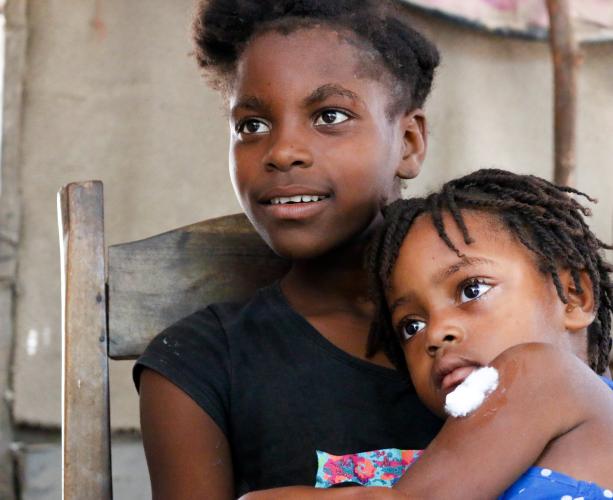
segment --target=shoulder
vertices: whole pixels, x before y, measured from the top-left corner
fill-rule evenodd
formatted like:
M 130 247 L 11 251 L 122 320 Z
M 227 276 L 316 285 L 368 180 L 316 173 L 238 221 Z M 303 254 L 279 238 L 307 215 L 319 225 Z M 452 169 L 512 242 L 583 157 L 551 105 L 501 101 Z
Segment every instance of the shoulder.
M 150 400 L 157 398 L 170 401 L 170 393 L 180 398 L 187 396 L 205 411 L 225 434 L 229 431 L 228 422 L 230 407 L 230 393 L 232 373 L 232 359 L 225 327 L 219 315 L 241 310 L 241 304 L 215 304 L 197 311 L 177 321 L 153 338 L 134 366 L 132 374 L 136 388 L 140 393 L 142 382 L 149 383 Z M 162 389 L 169 386 L 165 380 L 181 391 L 169 390 L 164 393 Z M 156 372 L 156 377 L 150 372 Z
M 500 370 L 509 370 L 513 368 L 527 370 L 531 373 L 546 369 L 548 373 L 560 375 L 565 371 L 583 365 L 589 370 L 589 368 L 578 358 L 572 353 L 548 343 L 534 343 L 519 344 L 504 351 L 496 357 L 492 363 L 493 366 Z
M 271 286 L 257 291 L 255 295 L 244 303 L 220 303 L 212 304 L 180 319 L 154 337 L 137 361 L 133 374 L 138 389 L 140 372 L 145 367 L 151 368 L 173 379 L 177 376 L 192 371 L 194 376 L 200 378 L 203 371 L 214 371 L 217 378 L 223 374 L 226 380 L 231 370 L 232 346 L 245 344 L 244 340 L 260 328 L 264 318 L 269 318 L 270 302 L 274 303 L 274 291 Z
M 603 400 L 608 405 L 613 397 L 613 393 L 596 373 L 591 370 L 587 364 L 571 352 L 547 343 L 526 343 L 509 348 L 498 356 L 491 364 L 499 371 L 501 389 L 526 403 L 538 401 L 540 405 L 549 405 L 558 409 L 568 408 L 569 418 L 585 418 L 586 414 L 597 410 L 599 400 Z
M 206 344 L 217 341 L 225 343 L 227 337 L 231 332 L 235 335 L 247 329 L 251 324 L 256 323 L 268 316 L 269 310 L 274 303 L 275 295 L 274 287 L 267 287 L 257 291 L 251 298 L 242 302 L 227 302 L 213 303 L 182 318 L 165 329 L 155 337 L 149 345 L 148 350 L 157 347 L 165 348 L 182 340 L 191 344 Z
M 525 343 L 514 346 L 504 351 L 494 359 L 491 364 L 500 371 L 505 373 L 508 377 L 517 376 L 525 378 L 544 375 L 546 379 L 567 379 L 578 374 L 591 374 L 592 378 L 598 379 L 597 375 L 581 360 L 571 352 L 551 344 L 550 343 Z
M 284 298 L 277 282 L 266 287 L 258 289 L 252 297 L 245 301 L 238 303 L 218 303 L 209 306 L 210 313 L 214 315 L 225 330 L 229 332 L 236 329 L 247 328 L 252 328 L 254 325 L 275 324 L 279 321 L 286 321 L 288 317 L 293 317 L 293 312 Z
M 224 329 L 213 306 L 208 306 L 189 315 L 172 324 L 154 337 L 140 357 L 138 363 L 142 363 L 149 358 L 158 358 L 170 361 L 180 357 L 183 363 L 192 356 L 196 356 L 200 353 L 209 349 L 224 350 L 226 345 Z

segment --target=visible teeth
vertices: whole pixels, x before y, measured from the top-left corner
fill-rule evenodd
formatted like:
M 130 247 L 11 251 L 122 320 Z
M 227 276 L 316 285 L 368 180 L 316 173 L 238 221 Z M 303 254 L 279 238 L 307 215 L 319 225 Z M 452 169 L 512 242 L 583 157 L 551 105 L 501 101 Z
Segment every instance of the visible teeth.
M 270 199 L 270 203 L 274 205 L 279 204 L 295 203 L 306 202 L 314 202 L 319 201 L 325 198 L 325 196 L 311 195 L 296 195 L 289 197 L 278 197 Z

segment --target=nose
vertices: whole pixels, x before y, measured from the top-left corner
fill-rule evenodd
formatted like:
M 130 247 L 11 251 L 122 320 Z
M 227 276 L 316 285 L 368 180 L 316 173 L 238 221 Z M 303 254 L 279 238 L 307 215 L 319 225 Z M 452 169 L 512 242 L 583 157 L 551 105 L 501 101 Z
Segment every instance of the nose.
M 283 129 L 277 129 L 271 136 L 271 142 L 269 150 L 263 159 L 264 165 L 267 170 L 271 170 L 288 171 L 295 167 L 302 168 L 309 168 L 313 163 L 313 157 L 312 152 L 305 138 L 305 133 L 301 134 L 299 130 L 293 129 L 286 127 Z
M 433 324 L 431 321 L 427 331 L 426 345 L 425 346 L 427 353 L 431 356 L 435 356 L 441 348 L 462 342 L 466 336 L 459 324 L 453 322 L 448 317 L 445 321 Z

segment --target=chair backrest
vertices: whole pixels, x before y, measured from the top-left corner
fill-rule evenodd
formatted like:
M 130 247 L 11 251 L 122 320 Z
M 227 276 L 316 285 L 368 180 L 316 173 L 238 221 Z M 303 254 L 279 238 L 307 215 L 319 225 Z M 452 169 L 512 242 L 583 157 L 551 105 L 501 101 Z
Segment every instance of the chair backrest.
M 256 289 L 282 276 L 287 270 L 287 263 L 275 255 L 254 230 L 244 214 L 237 214 L 188 225 L 147 239 L 109 247 L 108 258 L 109 356 L 114 359 L 133 358 L 141 353 L 154 335 L 181 318 L 212 302 L 241 301 L 253 295 Z
M 106 257 L 103 215 L 103 189 L 100 180 L 68 184 L 58 192 L 58 205 L 62 267 L 62 343 L 63 399 L 62 403 L 63 493 L 66 499 L 112 499 L 110 448 L 108 358 L 125 359 L 137 357 L 156 334 L 177 320 L 212 302 L 241 301 L 253 294 L 256 289 L 272 282 L 287 272 L 288 264 L 273 253 L 257 234 L 242 213 L 185 226 L 144 240 L 111 246 Z

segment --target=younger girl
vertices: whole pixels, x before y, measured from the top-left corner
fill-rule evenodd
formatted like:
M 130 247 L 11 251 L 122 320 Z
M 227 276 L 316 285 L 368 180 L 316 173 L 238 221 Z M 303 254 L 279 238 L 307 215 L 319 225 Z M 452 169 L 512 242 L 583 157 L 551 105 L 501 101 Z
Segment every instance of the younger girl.
M 385 228 L 372 253 L 371 267 L 377 277 L 378 314 L 370 347 L 402 345 L 417 394 L 432 411 L 444 417 L 445 397 L 479 367 L 492 366 L 499 371 L 499 386 L 472 415 L 449 418 L 438 436 L 396 487 L 412 498 L 516 498 L 613 499 L 613 383 L 596 375 L 608 372 L 613 304 L 612 269 L 598 252 L 607 247 L 589 229 L 582 216 L 590 213 L 571 196 L 583 194 L 569 188 L 557 187 L 539 178 L 496 170 L 482 170 L 445 184 L 441 191 L 428 197 L 397 202 L 387 209 Z
M 557 187 L 539 178 L 496 170 L 482 170 L 445 184 L 441 191 L 424 198 L 397 201 L 385 210 L 385 224 L 371 249 L 369 264 L 375 282 L 374 293 L 378 310 L 371 337 L 370 349 L 405 354 L 395 358 L 402 368 L 406 358 L 412 382 L 424 404 L 443 418 L 446 397 L 479 367 L 492 366 L 499 372 L 498 387 L 468 416 L 449 417 L 438 435 L 423 453 L 383 449 L 351 456 L 323 458 L 318 477 L 323 487 L 338 483 L 395 486 L 389 493 L 380 488 L 351 488 L 329 491 L 329 498 L 510 499 L 613 499 L 613 382 L 597 375 L 607 372 L 613 304 L 612 268 L 599 253 L 605 246 L 589 229 L 581 216 L 590 213 L 571 196 L 583 194 L 569 188 Z M 309 489 L 286 489 L 284 498 L 312 498 Z M 280 498 L 267 492 L 247 496 L 250 500 Z M 398 482 L 400 476 L 411 461 L 415 462 Z

